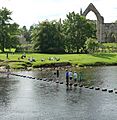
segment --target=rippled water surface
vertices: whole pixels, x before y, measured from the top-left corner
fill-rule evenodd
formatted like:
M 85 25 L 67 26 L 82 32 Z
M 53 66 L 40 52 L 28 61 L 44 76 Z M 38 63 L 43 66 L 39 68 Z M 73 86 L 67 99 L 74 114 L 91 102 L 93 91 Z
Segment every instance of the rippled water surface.
M 47 77 L 48 78 L 52 78 L 54 81 L 47 82 L 47 81 L 40 80 L 10 75 L 10 77 L 5 79 L 4 75 L 0 74 L 0 120 L 116 120 L 117 118 L 117 94 L 113 93 L 109 93 L 108 91 L 104 92 L 101 89 L 104 88 L 111 89 L 115 90 L 117 87 L 117 67 L 115 66 L 111 66 L 109 67 L 103 67 L 85 68 L 81 70 L 83 72 L 84 78 L 83 84 L 87 85 L 88 86 L 100 87 L 99 91 L 96 90 L 83 87 L 76 87 L 72 86 L 72 88 L 67 89 L 65 83 L 65 76 L 64 77 L 65 71 L 61 69 L 60 74 L 59 81 L 60 81 L 64 82 L 63 84 L 56 83 L 56 75 L 54 74 L 55 70 L 48 70 L 40 71 L 38 70 L 26 72 L 28 71 L 16 72 L 15 73 L 23 75 L 30 76 L 37 78 Z M 74 70 L 78 72 L 78 70 L 74 68 L 73 70 Z

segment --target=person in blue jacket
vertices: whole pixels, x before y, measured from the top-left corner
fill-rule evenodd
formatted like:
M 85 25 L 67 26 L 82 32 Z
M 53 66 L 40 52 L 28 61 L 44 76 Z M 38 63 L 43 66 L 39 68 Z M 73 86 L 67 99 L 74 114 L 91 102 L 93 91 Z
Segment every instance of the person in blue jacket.
M 69 83 L 69 71 L 67 69 L 65 74 L 66 78 L 66 84 L 68 87 Z

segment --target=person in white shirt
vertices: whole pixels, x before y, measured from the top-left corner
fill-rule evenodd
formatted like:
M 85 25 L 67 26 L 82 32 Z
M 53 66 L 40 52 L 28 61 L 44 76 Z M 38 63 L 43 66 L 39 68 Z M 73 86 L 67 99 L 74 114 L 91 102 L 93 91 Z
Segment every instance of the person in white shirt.
M 69 77 L 71 81 L 72 80 L 73 74 L 71 70 L 69 73 Z
M 74 82 L 78 81 L 77 80 L 78 75 L 76 71 L 75 71 L 73 75 L 74 79 Z

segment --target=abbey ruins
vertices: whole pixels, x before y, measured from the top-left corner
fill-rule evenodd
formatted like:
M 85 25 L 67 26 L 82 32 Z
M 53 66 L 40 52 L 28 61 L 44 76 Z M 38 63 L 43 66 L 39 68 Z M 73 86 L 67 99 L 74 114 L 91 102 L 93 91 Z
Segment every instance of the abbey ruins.
M 117 23 L 104 23 L 104 19 L 102 15 L 101 17 L 101 15 L 92 3 L 89 4 L 89 5 L 83 13 L 79 13 L 82 15 L 86 17 L 87 15 L 90 11 L 94 12 L 97 18 L 97 23 L 96 28 L 97 26 L 97 31 L 96 36 L 97 34 L 97 40 L 100 42 L 117 42 Z

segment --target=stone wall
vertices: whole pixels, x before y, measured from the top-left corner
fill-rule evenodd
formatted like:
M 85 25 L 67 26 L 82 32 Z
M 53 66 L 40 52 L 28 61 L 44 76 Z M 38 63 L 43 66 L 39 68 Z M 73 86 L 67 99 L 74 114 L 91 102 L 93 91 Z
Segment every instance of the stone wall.
M 97 18 L 97 26 L 96 27 L 97 31 L 96 36 L 97 34 L 97 40 L 100 42 L 117 42 L 117 23 L 104 23 L 104 19 L 92 3 L 89 4 L 89 5 L 83 13 L 81 13 L 81 15 L 86 16 L 90 11 L 94 12 Z
M 103 36 L 103 41 L 106 42 L 117 42 L 117 23 L 104 23 L 103 26 L 103 34 L 102 32 Z

